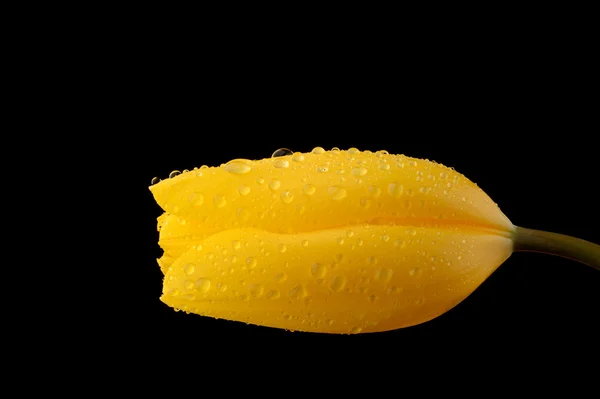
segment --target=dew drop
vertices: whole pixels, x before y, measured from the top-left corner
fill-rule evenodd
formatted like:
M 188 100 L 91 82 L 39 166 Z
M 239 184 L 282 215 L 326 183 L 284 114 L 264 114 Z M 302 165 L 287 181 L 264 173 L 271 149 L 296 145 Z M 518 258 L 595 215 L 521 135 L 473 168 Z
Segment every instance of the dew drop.
M 158 177 L 153 177 L 151 181 L 151 185 L 154 185 L 160 182 L 162 180 Z
M 324 173 L 328 172 L 328 167 L 324 166 L 321 166 L 317 167 L 316 171 L 319 173 Z
M 353 237 L 355 233 L 351 230 L 349 230 L 346 232 L 346 236 L 349 238 Z
M 203 278 L 201 278 L 196 281 L 195 286 L 197 291 L 200 292 L 204 293 L 208 292 L 211 286 L 211 283 L 209 279 Z
M 301 244 L 303 247 L 307 247 L 308 245 L 308 240 L 303 240 L 301 243 Z
M 458 255 L 457 257 L 457 261 L 458 259 L 459 261 L 463 259 L 462 255 Z
M 241 246 L 241 242 L 239 240 L 236 240 L 232 241 L 232 246 L 234 250 L 239 250 Z
M 251 171 L 252 169 L 247 160 L 236 159 L 236 160 L 229 161 L 225 166 L 225 170 L 230 173 L 238 175 L 245 174 Z
M 195 269 L 194 265 L 192 264 L 186 264 L 184 267 L 184 272 L 188 275 L 190 275 L 194 273 Z
M 377 197 L 381 194 L 381 189 L 378 187 L 374 186 L 370 186 L 369 188 L 369 192 L 372 196 Z
M 272 299 L 276 299 L 280 297 L 280 294 L 278 290 L 271 290 L 266 294 L 266 298 L 272 300 Z
M 177 170 L 175 170 L 171 172 L 170 171 L 169 178 L 173 178 L 181 174 L 181 172 Z
M 307 294 L 307 293 L 303 285 L 299 284 L 297 285 L 296 285 L 288 292 L 288 296 L 293 299 L 299 299 L 304 298 Z
M 245 196 L 249 194 L 251 190 L 249 186 L 245 185 L 240 185 L 238 188 L 238 192 L 243 196 Z
M 356 167 L 358 168 L 353 168 L 351 172 L 354 176 L 358 176 L 358 177 L 366 175 L 368 171 L 366 168 L 362 167 Z
M 252 257 L 248 257 L 246 260 L 246 263 L 249 268 L 253 268 L 256 267 L 257 263 L 257 262 L 256 258 Z
M 337 186 L 333 186 L 328 188 L 328 192 L 330 196 L 333 200 L 341 200 L 347 196 L 347 192 L 344 188 Z
M 248 211 L 243 208 L 238 208 L 237 212 L 236 210 L 236 215 L 238 219 L 242 222 L 243 222 L 247 221 L 250 217 L 251 216 L 249 211 Z
M 304 160 L 304 156 L 303 154 L 299 152 L 295 152 L 292 157 L 292 160 L 295 162 L 303 162 Z
M 348 149 L 348 153 L 352 155 L 355 155 L 360 153 L 360 152 L 357 148 L 353 147 L 352 147 Z
M 375 295 L 369 295 L 368 298 L 369 302 L 374 303 L 376 302 L 377 298 L 377 296 Z
M 420 274 L 420 270 L 418 268 L 414 268 L 410 270 L 409 274 L 414 277 L 418 277 Z
M 316 188 L 314 185 L 310 184 L 305 184 L 303 187 L 303 192 L 307 195 L 312 195 L 315 193 L 316 189 Z
M 388 170 L 390 169 L 390 165 L 387 163 L 382 163 L 379 165 L 379 169 L 382 170 Z
M 313 154 L 323 154 L 325 152 L 324 148 L 320 147 L 316 147 L 310 152 Z
M 372 205 L 373 200 L 366 198 L 362 198 L 360 201 L 360 203 L 361 207 L 365 209 L 365 210 L 369 209 Z
M 278 247 L 278 251 L 281 253 L 285 253 L 287 250 L 287 246 L 284 244 L 279 244 Z
M 346 278 L 343 276 L 335 276 L 332 281 L 330 287 L 334 292 L 338 292 L 342 290 L 346 284 Z
M 314 278 L 319 279 L 324 277 L 326 273 L 326 269 L 325 266 L 319 263 L 314 263 L 311 267 L 311 274 L 312 274 Z
M 290 149 L 285 148 L 282 148 L 278 149 L 274 152 L 273 153 L 271 157 L 274 158 L 274 157 L 278 157 L 290 155 L 293 153 Z
M 292 202 L 294 198 L 293 193 L 290 191 L 283 191 L 280 196 L 281 200 L 284 204 L 288 204 Z
M 276 179 L 272 179 L 269 183 L 269 185 L 268 185 L 271 190 L 277 190 L 281 186 L 281 182 L 280 181 Z
M 417 162 L 414 160 L 410 160 L 409 162 L 408 160 L 408 165 L 411 167 L 415 167 L 417 166 Z
M 286 159 L 278 159 L 276 160 L 275 160 L 274 164 L 273 164 L 275 168 L 279 168 L 281 169 L 288 168 L 289 166 L 289 161 Z
M 350 334 L 357 334 L 361 332 L 362 332 L 362 328 L 358 326 L 357 326 L 350 328 Z
M 184 284 L 185 288 L 188 290 L 192 289 L 194 286 L 194 282 L 187 280 Z
M 401 184 L 397 183 L 390 183 L 388 187 L 388 191 L 392 196 L 397 197 L 401 196 L 403 194 L 404 188 Z
M 406 245 L 405 244 L 404 240 L 400 239 L 396 239 L 398 240 L 395 240 L 394 245 L 395 247 L 402 248 Z
M 258 298 L 262 296 L 264 291 L 264 289 L 262 285 L 258 284 L 253 284 L 248 287 L 250 292 L 250 296 L 253 298 Z
M 339 237 L 338 239 L 337 237 L 337 243 L 341 245 L 343 245 L 345 241 L 343 237 Z
M 414 228 L 410 228 L 410 227 L 406 229 L 406 234 L 407 234 L 411 236 L 415 236 L 416 234 L 416 230 Z
M 264 184 L 264 178 L 259 178 L 255 181 L 259 184 Z
M 382 241 L 386 242 L 389 241 L 389 236 L 387 235 L 383 235 L 380 237 Z
M 203 205 L 204 201 L 204 196 L 202 193 L 194 192 L 193 194 L 192 192 L 188 198 L 190 203 L 191 203 L 195 206 L 199 206 Z
M 278 273 L 274 276 L 274 280 L 279 283 L 282 283 L 286 281 L 287 280 L 287 276 L 285 273 L 281 272 L 279 273 Z
M 213 201 L 214 205 L 218 208 L 221 208 L 225 206 L 227 201 L 225 197 L 221 195 L 216 195 L 213 197 Z
M 393 274 L 392 270 L 387 268 L 383 268 L 378 270 L 375 274 L 375 279 L 379 281 L 384 283 L 389 282 Z

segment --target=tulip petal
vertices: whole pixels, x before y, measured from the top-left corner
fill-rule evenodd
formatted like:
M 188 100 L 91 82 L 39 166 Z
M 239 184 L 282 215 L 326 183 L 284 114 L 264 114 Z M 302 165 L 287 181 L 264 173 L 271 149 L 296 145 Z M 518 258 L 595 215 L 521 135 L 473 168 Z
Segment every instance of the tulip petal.
M 160 182 L 150 188 L 158 204 L 169 213 L 199 226 L 199 232 L 208 235 L 221 231 L 241 227 L 252 227 L 279 233 L 298 233 L 364 223 L 384 223 L 432 225 L 449 225 L 464 224 L 511 232 L 515 228 L 493 201 L 474 183 L 454 170 L 433 162 L 399 155 L 365 152 L 358 154 L 347 151 L 307 153 L 254 161 L 234 160 L 223 166 L 193 170 Z
M 252 228 L 229 229 L 206 238 L 198 248 L 191 248 L 177 259 L 165 275 L 162 301 L 175 308 L 202 315 L 285 329 L 329 333 L 351 333 L 384 331 L 419 324 L 440 315 L 460 302 L 479 286 L 512 252 L 512 241 L 508 234 L 468 225 L 445 227 L 427 227 L 404 225 L 354 225 L 294 234 L 283 234 Z

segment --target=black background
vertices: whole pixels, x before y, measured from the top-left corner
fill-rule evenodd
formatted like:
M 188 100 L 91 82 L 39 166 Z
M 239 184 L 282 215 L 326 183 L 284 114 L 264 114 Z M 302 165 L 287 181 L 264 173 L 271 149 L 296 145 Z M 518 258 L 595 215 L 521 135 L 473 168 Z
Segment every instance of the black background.
M 316 146 L 380 150 L 433 160 L 454 168 L 478 184 L 516 225 L 562 233 L 600 243 L 598 208 L 597 112 L 592 99 L 597 96 L 596 72 L 588 52 L 569 43 L 505 45 L 500 38 L 466 45 L 438 38 L 434 46 L 410 49 L 362 46 L 360 54 L 347 43 L 342 50 L 332 42 L 313 50 L 302 47 L 301 40 L 266 47 L 238 38 L 231 47 L 211 47 L 205 42 L 196 48 L 157 41 L 158 48 L 130 49 L 145 60 L 123 70 L 122 105 L 114 110 L 130 120 L 125 128 L 143 132 L 131 155 L 133 180 L 128 180 L 144 207 L 138 208 L 143 219 L 145 250 L 126 271 L 134 280 L 129 318 L 140 330 L 148 356 L 183 359 L 197 353 L 219 362 L 217 352 L 246 366 L 268 363 L 268 358 L 302 359 L 312 355 L 338 367 L 354 358 L 400 362 L 419 353 L 439 353 L 448 350 L 467 358 L 506 355 L 518 361 L 540 355 L 549 359 L 566 355 L 589 357 L 598 353 L 600 272 L 582 264 L 543 254 L 515 253 L 465 301 L 439 318 L 415 327 L 382 333 L 347 336 L 292 332 L 176 312 L 159 301 L 163 278 L 155 260 L 162 254 L 157 243 L 156 218 L 162 213 L 147 189 L 153 176 L 165 178 L 173 170 L 190 169 L 204 164 L 215 166 L 234 158 L 258 159 L 268 157 L 279 147 L 305 152 Z

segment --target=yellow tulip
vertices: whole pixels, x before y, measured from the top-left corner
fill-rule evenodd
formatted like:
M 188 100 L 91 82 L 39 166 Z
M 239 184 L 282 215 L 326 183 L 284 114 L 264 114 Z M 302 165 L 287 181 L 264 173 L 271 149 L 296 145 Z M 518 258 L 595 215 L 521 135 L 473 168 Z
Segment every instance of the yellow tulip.
M 152 185 L 149 189 L 165 212 L 158 220 L 159 244 L 165 252 L 158 262 L 164 274 L 162 301 L 173 308 L 196 314 L 291 330 L 328 333 L 352 333 L 385 331 L 420 324 L 441 315 L 466 298 L 516 250 L 542 251 L 572 258 L 600 268 L 600 246 L 566 236 L 516 227 L 478 186 L 456 171 L 435 162 L 379 151 L 374 153 L 355 149 L 326 151 L 319 146 L 309 153 L 286 153 L 282 156 L 259 160 L 236 159 L 217 167 L 204 167 L 182 173 Z

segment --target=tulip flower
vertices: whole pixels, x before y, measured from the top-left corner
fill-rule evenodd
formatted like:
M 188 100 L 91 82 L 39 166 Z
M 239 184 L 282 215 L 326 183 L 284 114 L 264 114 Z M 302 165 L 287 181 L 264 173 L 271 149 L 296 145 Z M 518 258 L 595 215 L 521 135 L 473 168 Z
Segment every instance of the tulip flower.
M 309 153 L 278 151 L 279 156 L 258 160 L 236 159 L 217 167 L 203 167 L 177 174 L 150 186 L 152 194 L 165 213 L 158 218 L 159 244 L 165 253 L 158 261 L 164 275 L 162 301 L 175 309 L 201 315 L 296 331 L 349 334 L 385 331 L 420 324 L 441 315 L 465 299 L 515 251 L 537 251 L 568 257 L 600 269 L 600 246 L 568 236 L 516 227 L 483 190 L 457 171 L 435 162 L 381 152 L 317 148 Z

